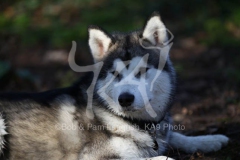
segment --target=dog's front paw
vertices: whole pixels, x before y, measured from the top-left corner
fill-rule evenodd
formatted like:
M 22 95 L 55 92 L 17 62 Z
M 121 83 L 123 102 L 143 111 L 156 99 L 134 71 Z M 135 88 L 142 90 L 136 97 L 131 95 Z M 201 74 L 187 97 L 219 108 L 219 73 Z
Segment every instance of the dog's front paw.
M 229 138 L 223 135 L 213 135 L 195 136 L 187 136 L 180 134 L 176 132 L 172 132 L 171 131 L 170 144 L 172 147 L 180 149 L 188 153 L 193 153 L 199 151 L 201 151 L 205 153 L 219 150 L 228 143 L 229 139 Z
M 223 135 L 205 135 L 207 136 L 203 136 L 191 137 L 193 138 L 197 138 L 194 140 L 195 139 L 191 139 L 195 141 L 195 142 L 194 146 L 189 148 L 189 151 L 193 153 L 193 152 L 200 151 L 205 152 L 203 153 L 211 152 L 219 150 L 228 143 L 229 139 L 229 138 Z
M 229 138 L 223 135 L 209 135 L 209 139 L 208 137 L 205 141 L 206 145 L 204 148 L 201 149 L 205 152 L 210 152 L 220 150 L 223 146 L 227 145 L 227 144 L 229 140 Z
M 162 156 L 157 156 L 159 157 L 155 157 L 144 159 L 145 160 L 175 160 L 171 158 L 170 157 Z

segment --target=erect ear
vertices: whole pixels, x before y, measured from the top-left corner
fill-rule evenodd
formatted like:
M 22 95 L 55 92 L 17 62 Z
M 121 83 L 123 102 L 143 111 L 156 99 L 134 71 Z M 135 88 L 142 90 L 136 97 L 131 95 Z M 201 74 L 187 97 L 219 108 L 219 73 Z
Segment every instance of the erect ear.
M 95 62 L 101 61 L 108 53 L 108 49 L 109 49 L 111 42 L 112 44 L 112 39 L 102 30 L 99 27 L 95 26 L 90 26 L 88 29 L 89 35 L 89 39 L 88 43 L 89 43 L 90 50 L 93 56 Z
M 151 44 L 155 46 L 160 45 L 167 41 L 167 31 L 165 26 L 161 20 L 160 14 L 156 12 L 155 11 L 147 21 L 142 34 L 143 38 L 143 39 L 148 40 Z

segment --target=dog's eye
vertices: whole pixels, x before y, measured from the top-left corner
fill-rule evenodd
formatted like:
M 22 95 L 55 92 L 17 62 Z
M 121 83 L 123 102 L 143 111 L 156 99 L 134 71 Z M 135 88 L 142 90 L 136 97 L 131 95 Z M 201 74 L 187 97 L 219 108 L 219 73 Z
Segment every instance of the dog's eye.
M 140 72 L 144 72 L 143 73 L 147 72 L 150 68 L 146 67 L 148 68 L 141 67 L 143 68 L 140 68 Z
M 122 80 L 122 78 L 121 74 L 117 71 L 114 71 L 110 73 L 113 74 L 116 78 L 120 80 L 121 78 Z
M 139 71 L 135 76 L 136 78 L 140 78 L 141 76 L 141 72 Z
M 121 78 L 122 80 L 122 77 L 119 73 L 118 75 L 117 73 L 116 78 L 120 80 Z
M 109 72 L 114 75 L 115 73 L 115 71 L 111 71 L 113 72 Z
M 140 70 L 135 76 L 136 78 L 140 78 L 141 76 L 141 72 L 145 73 L 151 68 L 140 68 Z

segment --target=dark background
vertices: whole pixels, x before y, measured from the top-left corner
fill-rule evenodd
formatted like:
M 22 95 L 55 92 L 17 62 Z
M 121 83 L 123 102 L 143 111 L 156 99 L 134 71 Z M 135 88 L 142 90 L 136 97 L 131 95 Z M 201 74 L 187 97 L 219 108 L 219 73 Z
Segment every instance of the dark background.
M 54 0 L 50 1 L 44 0 L 27 0 L 23 1 L 1 0 L 0 5 L 0 91 L 44 91 L 50 89 L 68 86 L 77 79 L 82 73 L 76 73 L 69 68 L 67 60 L 73 39 L 77 44 L 77 60 L 80 65 L 91 64 L 87 43 L 87 26 L 91 24 L 98 25 L 109 31 L 129 31 L 141 28 L 149 15 L 154 11 L 159 11 L 163 20 L 167 27 L 175 36 L 170 54 L 178 75 L 178 89 L 176 99 L 172 113 L 176 124 L 180 124 L 186 127 L 182 132 L 189 135 L 224 133 L 231 138 L 230 144 L 222 150 L 215 153 L 207 154 L 197 153 L 190 155 L 170 149 L 170 155 L 178 159 L 223 159 L 230 160 L 237 159 L 240 155 L 240 101 L 239 97 L 240 83 L 240 1 L 236 0 L 229 1 L 223 0 L 187 0 L 183 1 L 165 0 L 134 1 L 126 0 Z

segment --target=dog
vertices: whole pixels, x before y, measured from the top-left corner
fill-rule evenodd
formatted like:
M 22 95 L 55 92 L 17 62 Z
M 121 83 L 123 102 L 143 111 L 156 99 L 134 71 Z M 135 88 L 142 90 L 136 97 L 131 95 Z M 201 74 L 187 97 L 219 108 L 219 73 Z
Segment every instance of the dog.
M 176 74 L 172 64 L 167 54 L 171 46 L 167 30 L 160 17 L 159 13 L 154 12 L 147 21 L 143 29 L 127 33 L 114 32 L 110 34 L 97 26 L 91 26 L 88 28 L 89 36 L 89 46 L 94 62 L 93 67 L 94 74 L 88 71 L 78 82 L 67 88 L 52 90 L 40 93 L 0 93 L 0 142 L 1 158 L 13 160 L 21 159 L 28 160 L 35 160 L 46 159 L 57 160 L 61 159 L 74 160 L 87 159 L 85 160 L 114 159 L 136 159 L 160 156 L 159 159 L 171 159 L 163 155 L 168 145 L 169 146 L 191 153 L 198 151 L 207 152 L 216 151 L 228 143 L 228 138 L 223 135 L 210 135 L 191 137 L 175 132 L 171 129 L 172 122 L 170 112 L 173 101 L 176 88 Z

